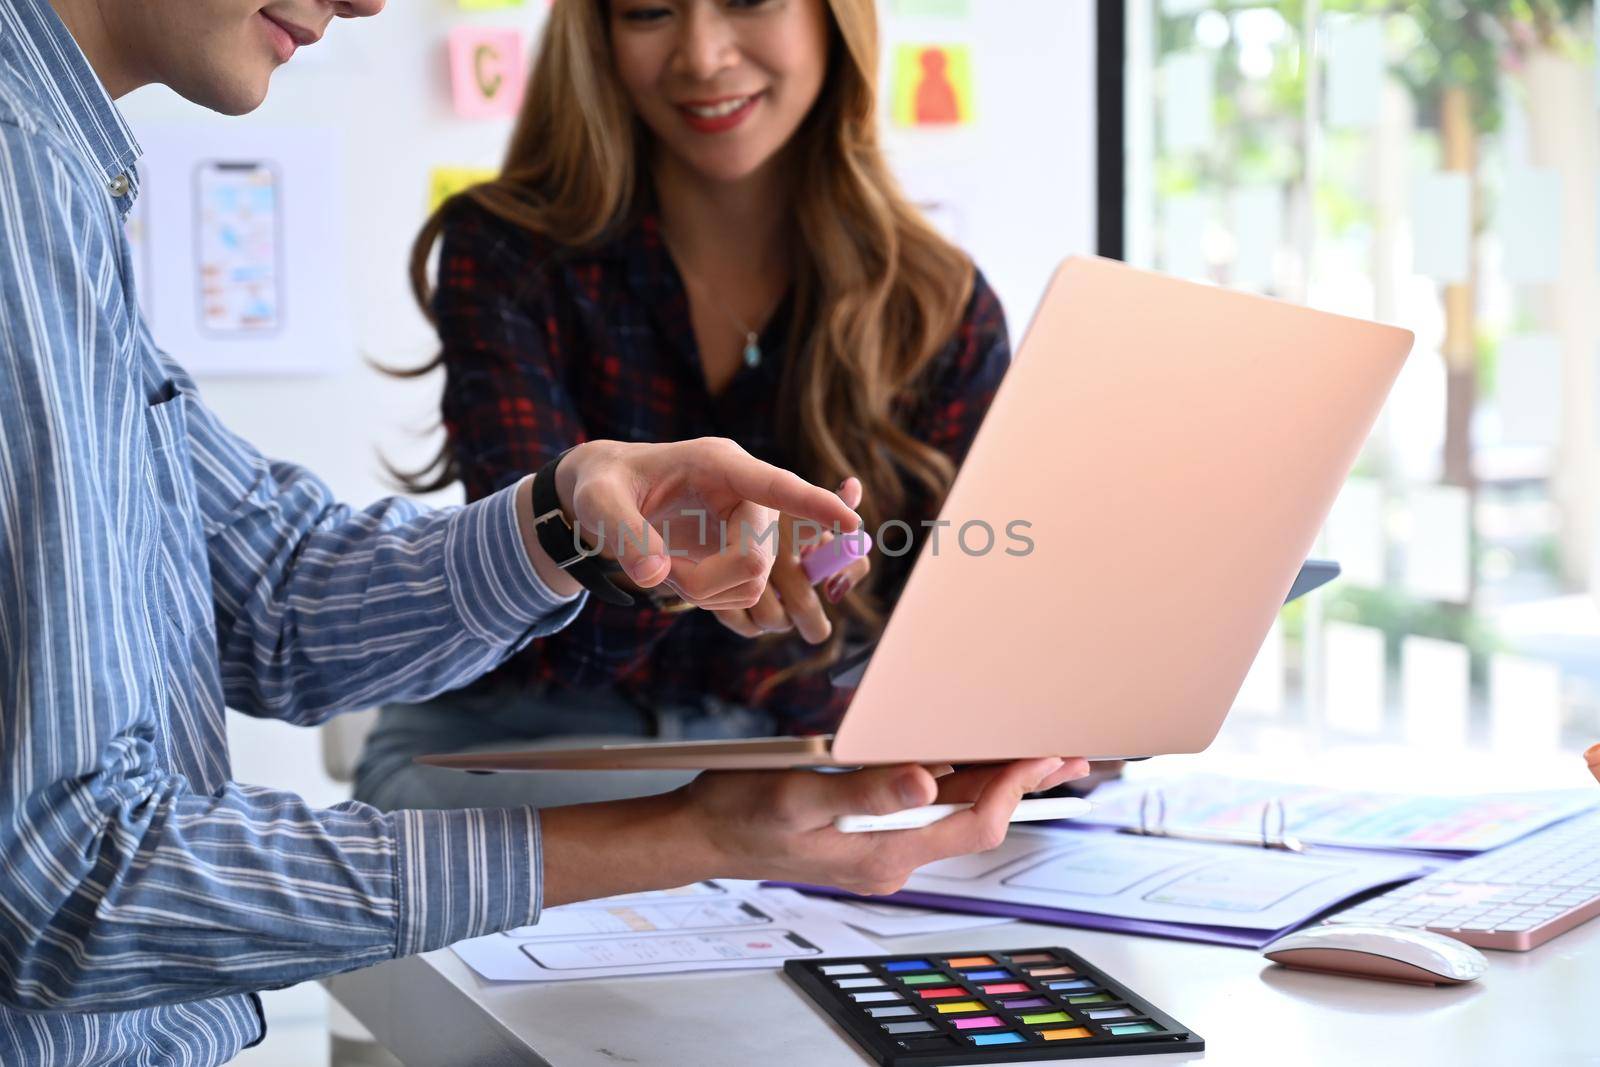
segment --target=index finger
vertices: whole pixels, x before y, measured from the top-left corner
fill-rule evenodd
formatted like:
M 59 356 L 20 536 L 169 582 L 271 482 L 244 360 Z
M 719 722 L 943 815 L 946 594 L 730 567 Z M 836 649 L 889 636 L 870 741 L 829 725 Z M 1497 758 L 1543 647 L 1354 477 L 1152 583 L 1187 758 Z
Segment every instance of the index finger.
M 814 485 L 795 474 L 747 455 L 730 458 L 720 466 L 731 490 L 743 499 L 787 513 L 791 517 L 811 520 L 830 530 L 836 525 L 843 531 L 853 531 L 861 527 L 861 518 L 836 494 Z

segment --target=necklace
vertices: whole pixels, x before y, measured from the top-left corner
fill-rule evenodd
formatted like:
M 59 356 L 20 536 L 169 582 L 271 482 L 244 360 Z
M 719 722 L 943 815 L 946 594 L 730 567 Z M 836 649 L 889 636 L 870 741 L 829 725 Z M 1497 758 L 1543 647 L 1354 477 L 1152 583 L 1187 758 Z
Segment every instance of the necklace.
M 721 309 L 744 337 L 745 342 L 742 354 L 744 365 L 750 368 L 756 368 L 761 364 L 763 357 L 759 333 L 753 329 L 729 307 L 721 305 Z M 692 283 L 694 287 L 710 295 L 708 289 L 684 264 L 679 257 L 673 257 L 675 263 L 686 284 Z

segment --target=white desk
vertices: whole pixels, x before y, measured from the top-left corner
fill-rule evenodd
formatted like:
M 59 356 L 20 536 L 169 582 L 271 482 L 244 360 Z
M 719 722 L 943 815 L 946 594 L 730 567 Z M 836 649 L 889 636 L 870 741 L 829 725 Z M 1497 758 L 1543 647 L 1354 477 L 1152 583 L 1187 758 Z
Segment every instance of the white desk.
M 885 940 L 885 953 L 1062 945 L 1079 952 L 1207 1039 L 1205 1054 L 1065 1061 L 1157 1065 L 1200 1061 L 1228 1065 L 1339 1067 L 1600 1064 L 1600 1047 L 1591 1030 L 1600 989 L 1600 920 L 1579 928 L 1528 954 L 1490 952 L 1490 974 L 1467 986 L 1427 988 L 1288 972 L 1269 964 L 1253 951 L 1021 923 L 971 931 Z M 802 1067 L 856 1067 L 871 1062 L 778 972 L 760 971 L 520 985 L 483 982 L 446 950 L 335 978 L 328 983 L 333 995 L 410 1067 L 450 1064 L 661 1065 L 744 1067 L 777 1061 Z

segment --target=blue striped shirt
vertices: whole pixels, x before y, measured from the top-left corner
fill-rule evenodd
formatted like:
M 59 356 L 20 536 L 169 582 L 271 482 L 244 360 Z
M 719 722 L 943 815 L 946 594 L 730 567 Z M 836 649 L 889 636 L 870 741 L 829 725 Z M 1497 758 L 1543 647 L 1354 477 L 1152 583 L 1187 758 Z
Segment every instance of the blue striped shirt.
M 0 0 L 0 1064 L 219 1064 L 262 1035 L 253 994 L 534 921 L 539 911 L 539 826 L 533 810 L 382 813 L 354 802 L 317 810 L 292 794 L 231 781 L 223 708 L 310 725 L 343 708 L 426 697 L 465 683 L 576 613 L 541 584 L 521 545 L 511 489 L 464 508 L 428 512 L 394 499 L 355 512 L 303 469 L 265 459 L 218 422 L 181 369 L 156 348 L 136 306 L 123 220 L 138 190 L 135 141 L 81 53 L 45 0 Z

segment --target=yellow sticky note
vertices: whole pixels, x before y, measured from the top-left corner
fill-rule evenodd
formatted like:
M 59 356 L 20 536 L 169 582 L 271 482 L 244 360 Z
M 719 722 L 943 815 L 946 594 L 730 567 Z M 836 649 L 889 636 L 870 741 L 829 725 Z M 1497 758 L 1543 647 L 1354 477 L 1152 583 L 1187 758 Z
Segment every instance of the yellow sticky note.
M 469 167 L 435 167 L 430 174 L 429 201 L 429 213 L 435 211 L 449 198 L 473 186 L 495 179 L 499 173 L 496 169 Z
M 892 112 L 895 124 L 904 127 L 933 127 L 970 125 L 974 120 L 974 95 L 972 65 L 970 47 L 960 44 L 902 44 L 896 46 L 894 55 Z

